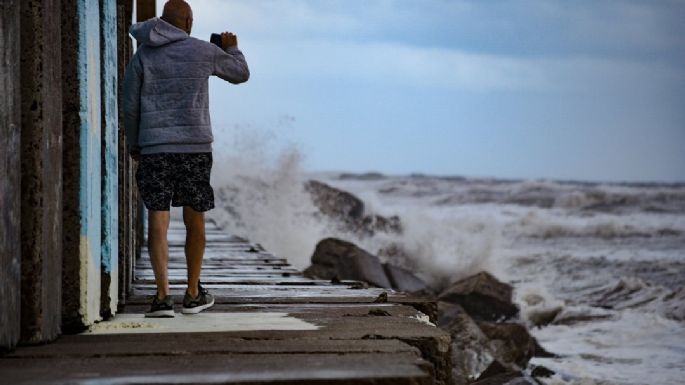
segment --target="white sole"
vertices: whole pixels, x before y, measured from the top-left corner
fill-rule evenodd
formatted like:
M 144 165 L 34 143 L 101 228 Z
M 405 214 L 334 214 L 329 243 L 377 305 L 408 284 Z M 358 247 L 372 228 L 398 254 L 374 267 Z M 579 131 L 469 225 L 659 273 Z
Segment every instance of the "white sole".
M 183 314 L 196 314 L 214 305 L 214 301 L 210 303 L 191 308 L 183 308 L 182 311 Z
M 159 311 L 145 313 L 145 317 L 148 318 L 174 318 L 175 314 L 173 310 L 157 310 Z

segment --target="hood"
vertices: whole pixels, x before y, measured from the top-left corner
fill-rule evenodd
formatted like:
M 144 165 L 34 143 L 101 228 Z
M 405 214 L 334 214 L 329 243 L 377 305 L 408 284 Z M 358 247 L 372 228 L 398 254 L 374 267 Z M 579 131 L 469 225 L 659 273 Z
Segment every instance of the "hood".
M 184 31 L 159 18 L 156 17 L 145 21 L 137 23 L 131 26 L 129 33 L 140 43 L 155 47 L 161 46 L 173 42 L 185 39 L 190 36 Z

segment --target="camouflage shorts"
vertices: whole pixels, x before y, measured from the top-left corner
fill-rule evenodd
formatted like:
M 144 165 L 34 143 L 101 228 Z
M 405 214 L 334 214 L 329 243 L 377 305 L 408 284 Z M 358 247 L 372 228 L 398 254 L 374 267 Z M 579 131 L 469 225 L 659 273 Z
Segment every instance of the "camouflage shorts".
M 196 211 L 204 212 L 214 208 L 214 193 L 210 183 L 210 176 L 212 165 L 212 153 L 159 153 L 155 154 L 142 155 L 136 174 L 136 179 L 143 202 L 148 210 L 163 211 L 170 211 L 170 204 L 175 207 L 182 206 L 188 206 Z

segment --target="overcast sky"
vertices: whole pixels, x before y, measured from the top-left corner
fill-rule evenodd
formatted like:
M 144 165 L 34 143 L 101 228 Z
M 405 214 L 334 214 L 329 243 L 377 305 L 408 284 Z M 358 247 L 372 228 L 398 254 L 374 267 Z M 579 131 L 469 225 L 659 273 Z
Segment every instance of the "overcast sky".
M 208 40 L 210 32 L 235 31 L 251 69 L 250 82 L 233 88 L 216 79 L 210 83 L 211 112 L 217 141 L 215 151 L 229 151 L 227 144 L 253 131 L 253 140 L 271 142 L 270 146 L 296 145 L 302 152 L 307 170 L 376 171 L 393 174 L 418 173 L 450 175 L 596 180 L 634 180 L 685 181 L 685 1 L 569 0 L 464 1 L 458 0 L 279 0 L 190 0 L 194 13 L 194 37 Z

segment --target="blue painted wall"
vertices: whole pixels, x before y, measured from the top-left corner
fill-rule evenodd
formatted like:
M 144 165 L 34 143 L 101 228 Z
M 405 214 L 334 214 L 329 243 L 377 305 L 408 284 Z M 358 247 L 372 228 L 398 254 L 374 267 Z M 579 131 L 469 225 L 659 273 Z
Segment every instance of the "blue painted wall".
M 101 293 L 109 298 L 109 313 L 114 314 L 118 303 L 118 165 L 117 82 L 117 25 L 116 0 L 101 0 L 101 9 L 102 57 L 101 63 L 102 79 L 103 157 L 102 166 L 103 170 L 102 185 L 102 253 L 101 266 L 103 274 L 109 278 L 109 286 L 102 289 L 108 289 L 108 293 Z
M 80 107 L 80 149 L 81 147 L 79 198 L 80 202 L 80 273 L 80 312 L 83 324 L 88 325 L 100 319 L 101 265 L 101 201 L 101 108 L 100 37 L 100 17 L 99 2 L 91 0 L 79 0 L 77 12 L 79 21 L 78 71 Z

